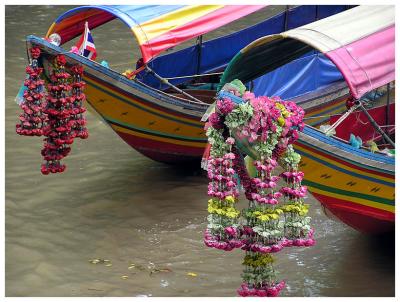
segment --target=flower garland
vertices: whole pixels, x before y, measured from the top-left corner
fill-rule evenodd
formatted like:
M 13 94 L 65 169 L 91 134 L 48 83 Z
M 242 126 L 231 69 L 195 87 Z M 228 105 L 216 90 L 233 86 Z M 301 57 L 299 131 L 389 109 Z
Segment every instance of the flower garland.
M 253 93 L 244 91 L 243 84 L 236 80 L 224 86 L 225 93 L 217 100 L 215 112 L 210 115 L 206 124 L 208 140 L 211 146 L 208 164 L 208 176 L 210 180 L 208 194 L 214 198 L 209 201 L 208 225 L 205 234 L 205 242 L 207 246 L 227 250 L 239 247 L 246 251 L 244 263 L 243 283 L 238 291 L 240 296 L 276 296 L 285 285 L 284 281 L 277 282 L 272 264 L 273 260 L 269 253 L 275 253 L 288 246 L 309 246 L 314 244 L 313 231 L 310 226 L 310 217 L 306 217 L 308 206 L 303 203 L 308 189 L 300 184 L 305 174 L 298 170 L 300 155 L 295 152 L 292 145 L 298 138 L 298 132 L 303 129 L 304 111 L 293 102 L 284 102 L 278 98 L 255 97 Z M 245 195 L 249 202 L 248 208 L 240 212 L 233 206 L 238 198 L 238 178 L 245 191 Z M 254 158 L 253 164 L 257 175 L 252 179 L 248 173 L 242 153 L 250 155 Z M 274 172 L 278 164 L 286 171 L 276 176 Z M 280 189 L 277 182 L 282 178 L 287 184 Z M 232 202 L 226 202 L 226 197 L 231 197 Z
M 82 65 L 75 65 L 71 67 L 73 80 L 72 83 L 72 94 L 70 98 L 71 106 L 71 114 L 70 119 L 68 123 L 71 128 L 73 137 L 78 137 L 82 139 L 88 138 L 88 132 L 85 126 L 86 124 L 86 120 L 82 114 L 86 112 L 86 108 L 83 107 L 83 101 L 87 100 L 83 91 L 86 83 L 82 81 L 83 69 Z
M 71 113 L 71 103 L 68 95 L 72 88 L 71 84 L 69 82 L 71 75 L 65 71 L 65 67 L 66 61 L 64 55 L 58 55 L 55 59 L 53 72 L 50 78 L 52 83 L 47 86 L 49 93 L 46 98 L 46 102 L 44 106 L 43 112 L 47 114 L 48 120 L 47 125 L 43 128 L 43 133 L 47 138 L 43 139 L 45 143 L 42 152 L 43 157 L 46 162 L 42 165 L 41 170 L 43 174 L 62 172 L 65 170 L 66 166 L 59 161 L 69 154 L 71 150 L 70 146 L 73 142 L 73 137 L 71 134 L 71 125 L 69 124 L 69 120 Z
M 21 124 L 16 125 L 16 133 L 24 135 L 45 135 L 44 146 L 41 153 L 45 161 L 41 167 L 42 174 L 63 172 L 67 167 L 59 161 L 70 153 L 71 149 L 70 145 L 73 143 L 75 136 L 84 139 L 88 137 L 88 133 L 85 127 L 86 121 L 82 114 L 86 111 L 82 103 L 86 98 L 83 92 L 85 84 L 82 80 L 83 68 L 79 65 L 71 66 L 72 76 L 66 71 L 66 57 L 62 55 L 55 56 L 52 72 L 50 76 L 50 82 L 47 86 L 47 93 L 44 88 L 44 82 L 40 77 L 43 69 L 38 67 L 38 59 L 40 56 L 40 48 L 34 47 L 29 50 L 33 58 L 30 64 L 26 69 L 29 77 L 24 84 L 28 88 L 24 93 L 24 102 L 20 105 L 24 112 L 20 117 Z
M 219 117 L 213 114 L 210 118 L 216 127 L 207 127 L 207 135 L 211 138 L 210 142 L 212 146 L 211 156 L 208 162 L 208 177 L 210 180 L 208 187 L 208 194 L 211 198 L 208 202 L 208 226 L 205 235 L 205 243 L 207 246 L 225 250 L 231 250 L 242 246 L 243 242 L 239 239 L 238 224 L 238 218 L 240 213 L 235 207 L 239 193 L 237 187 L 237 183 L 234 177 L 235 171 L 233 168 L 233 161 L 235 157 L 231 150 L 235 140 L 231 137 L 224 141 L 220 120 L 212 120 Z
M 42 114 L 42 100 L 44 96 L 44 81 L 40 77 L 43 71 L 43 68 L 38 67 L 38 59 L 40 56 L 41 51 L 37 46 L 30 49 L 31 58 L 32 58 L 30 63 L 26 68 L 27 78 L 24 82 L 24 84 L 27 88 L 24 92 L 23 96 L 24 100 L 20 106 L 23 112 L 19 117 L 20 123 L 16 125 L 16 131 L 18 135 L 33 136 L 42 136 L 42 128 L 45 118 Z

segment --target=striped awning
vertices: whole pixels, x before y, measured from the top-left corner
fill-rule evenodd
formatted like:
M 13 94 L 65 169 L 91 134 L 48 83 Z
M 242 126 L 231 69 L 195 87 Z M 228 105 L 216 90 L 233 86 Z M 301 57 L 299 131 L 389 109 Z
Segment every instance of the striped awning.
M 83 32 L 85 21 L 88 21 L 90 30 L 116 18 L 120 19 L 131 29 L 139 44 L 144 62 L 146 63 L 165 50 L 181 43 L 187 40 L 204 34 L 265 7 L 265 5 L 132 5 L 134 6 L 120 5 L 113 6 L 105 5 L 97 6 L 83 6 L 70 10 L 58 17 L 49 29 L 47 33 L 47 37 L 53 33 L 57 33 L 61 36 L 62 44 L 69 41 Z
M 237 78 L 245 82 L 252 80 L 277 68 L 299 57 L 313 49 L 317 49 L 332 61 L 342 73 L 348 85 L 353 96 L 358 99 L 364 94 L 395 79 L 395 11 L 394 6 L 359 6 L 316 22 L 312 23 L 278 34 L 263 37 L 250 44 L 240 51 L 232 60 L 226 69 L 221 81 L 222 84 Z

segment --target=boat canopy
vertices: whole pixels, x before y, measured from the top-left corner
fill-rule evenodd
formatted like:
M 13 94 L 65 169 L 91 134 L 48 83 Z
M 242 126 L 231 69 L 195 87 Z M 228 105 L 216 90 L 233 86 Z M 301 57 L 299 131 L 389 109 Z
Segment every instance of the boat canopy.
M 366 93 L 395 79 L 395 23 L 394 6 L 381 6 L 359 6 L 326 18 L 282 33 L 265 36 L 255 41 L 244 48 L 231 60 L 222 77 L 220 86 L 235 79 L 239 79 L 244 82 L 249 82 L 303 56 L 311 51 L 319 51 L 325 56 L 332 61 L 342 74 L 350 89 L 351 94 L 357 99 Z M 288 81 L 297 74 L 286 74 Z
M 90 29 L 95 28 L 116 18 L 120 19 L 131 29 L 139 44 L 144 63 L 148 62 L 162 52 L 187 40 L 201 35 L 211 31 L 265 7 L 265 5 L 114 5 L 95 5 L 91 6 L 81 6 L 68 11 L 58 17 L 51 26 L 48 31 L 46 36 L 56 33 L 60 35 L 63 44 L 83 33 L 85 21 L 87 21 Z
M 169 82 L 176 85 L 187 82 L 188 78 L 179 78 L 185 76 L 217 72 L 223 70 L 235 55 L 244 47 L 253 41 L 267 35 L 279 33 L 286 30 L 298 27 L 341 12 L 350 8 L 348 5 L 302 5 L 300 6 L 292 7 L 251 26 L 224 36 L 220 36 L 211 40 L 203 41 L 201 45 L 197 44 L 174 52 L 168 52 L 157 57 L 150 62 L 149 66 L 164 78 L 170 78 Z M 141 82 L 158 89 L 164 89 L 168 87 L 162 83 L 150 73 L 143 71 L 137 77 Z M 329 59 L 321 60 L 311 59 L 312 63 L 304 63 L 305 59 L 296 66 L 306 65 L 311 66 L 324 64 L 324 66 L 333 65 L 326 71 L 331 75 L 337 75 L 342 78 L 341 74 Z M 273 79 L 268 79 L 265 81 L 258 81 L 255 88 L 259 88 L 262 90 L 272 85 L 282 87 L 276 77 Z M 297 93 L 301 93 L 305 89 L 300 89 L 299 83 L 294 83 L 288 90 L 290 94 Z M 316 85 L 303 86 L 304 88 L 315 91 Z M 321 85 L 326 83 L 328 79 L 324 76 L 319 83 L 315 83 Z M 276 95 L 283 97 L 282 93 Z M 272 89 L 274 93 L 278 89 Z M 328 80 L 332 80 L 331 76 Z

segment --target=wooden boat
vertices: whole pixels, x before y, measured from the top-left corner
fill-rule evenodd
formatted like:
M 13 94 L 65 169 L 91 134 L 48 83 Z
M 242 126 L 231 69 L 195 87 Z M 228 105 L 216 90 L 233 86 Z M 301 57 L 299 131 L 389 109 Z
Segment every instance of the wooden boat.
M 55 55 L 62 53 L 66 56 L 68 64 L 81 63 L 85 68 L 84 80 L 87 84 L 86 94 L 90 105 L 124 141 L 147 157 L 167 163 L 177 163 L 200 159 L 206 143 L 201 117 L 214 100 L 215 90 L 200 89 L 190 85 L 193 81 L 193 75 L 203 75 L 222 71 L 234 54 L 250 42 L 262 36 L 279 32 L 320 19 L 350 8 L 344 5 L 324 6 L 301 6 L 289 9 L 260 23 L 235 33 L 205 42 L 201 42 L 201 35 L 264 7 L 262 6 L 194 6 L 85 6 L 76 8 L 59 16 L 47 32 L 47 38 L 56 33 L 60 36 L 62 45 L 82 33 L 86 20 L 92 29 L 117 18 L 129 26 L 138 41 L 146 70 L 137 69 L 135 78 L 129 79 L 120 73 L 88 59 L 68 51 L 41 38 L 33 36 L 27 36 L 27 47 L 34 45 L 41 47 L 43 55 L 41 62 L 48 72 L 51 67 L 50 62 Z M 344 102 L 348 94 L 347 87 L 334 84 L 316 93 L 312 93 L 301 100 L 309 115 L 333 114 L 345 111 Z M 200 37 L 196 45 L 176 52 L 158 56 L 164 51 L 192 37 Z M 207 80 L 210 76 L 196 77 L 196 82 Z M 324 121 L 320 118 L 314 118 L 315 125 Z M 167 77 L 170 84 L 165 85 Z M 170 87 L 179 88 L 178 92 Z
M 375 131 L 384 136 L 386 144 L 392 140 L 368 115 L 372 117 L 373 111 L 368 111 L 360 100 L 366 94 L 393 81 L 395 72 L 394 35 L 394 6 L 360 6 L 319 21 L 279 34 L 271 35 L 258 39 L 241 50 L 228 65 L 222 78 L 222 85 L 236 78 L 246 82 L 275 73 L 275 77 L 283 76 L 282 85 L 290 85 L 295 73 L 283 72 L 288 63 L 311 51 L 316 50 L 333 62 L 342 75 L 350 90 L 354 103 L 349 104 L 350 109 L 342 121 L 340 133 L 342 137 L 328 136 L 323 132 L 309 124 L 301 134 L 295 148 L 302 156 L 301 168 L 305 174 L 304 184 L 308 186 L 309 190 L 326 209 L 340 220 L 359 231 L 372 234 L 393 231 L 395 222 L 395 159 L 382 152 L 373 153 L 365 148 L 350 145 L 348 141 L 349 131 L 355 131 L 353 126 L 357 124 L 356 115 L 365 117 L 372 122 L 373 128 L 362 121 L 358 126 L 359 133 L 370 139 Z M 374 114 L 379 115 L 386 114 L 386 124 L 394 125 L 394 112 L 389 112 L 395 108 L 387 102 L 387 109 L 377 109 Z M 303 68 L 302 80 L 312 82 L 313 78 L 328 77 L 316 68 L 307 73 Z M 273 95 L 272 88 L 265 95 Z

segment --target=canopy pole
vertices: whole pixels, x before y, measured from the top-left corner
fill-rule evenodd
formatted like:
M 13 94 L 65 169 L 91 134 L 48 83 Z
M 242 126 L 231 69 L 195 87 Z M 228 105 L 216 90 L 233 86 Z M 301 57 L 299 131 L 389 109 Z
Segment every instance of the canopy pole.
M 389 123 L 390 107 L 390 83 L 388 83 L 386 87 L 387 87 L 387 96 L 386 117 L 386 125 L 390 124 Z
M 197 72 L 195 73 L 199 74 L 200 72 L 201 65 L 202 53 L 202 47 L 203 39 L 203 35 L 201 35 L 198 37 L 197 48 L 198 53 L 197 68 Z
M 364 107 L 360 101 L 358 101 L 360 105 L 359 106 L 362 110 L 370 122 L 378 133 L 381 134 L 384 139 L 394 148 L 395 148 L 395 144 L 388 136 L 380 127 L 368 112 Z
M 199 74 L 183 76 L 172 77 L 164 78 L 167 80 L 181 79 L 190 78 L 201 77 L 205 76 L 220 75 L 224 73 L 222 72 L 214 72 L 216 73 L 211 73 Z
M 284 27 L 285 25 L 284 31 L 287 31 L 288 29 L 288 21 L 289 15 L 288 17 L 289 11 L 289 5 L 286 5 L 285 14 Z
M 194 102 L 199 103 L 205 104 L 205 103 L 196 98 L 182 90 L 177 87 L 169 82 L 168 80 L 164 78 L 159 75 L 154 71 L 147 65 L 146 66 L 146 70 L 151 74 L 157 78 L 162 84 L 165 84 L 179 93 L 184 95 Z

